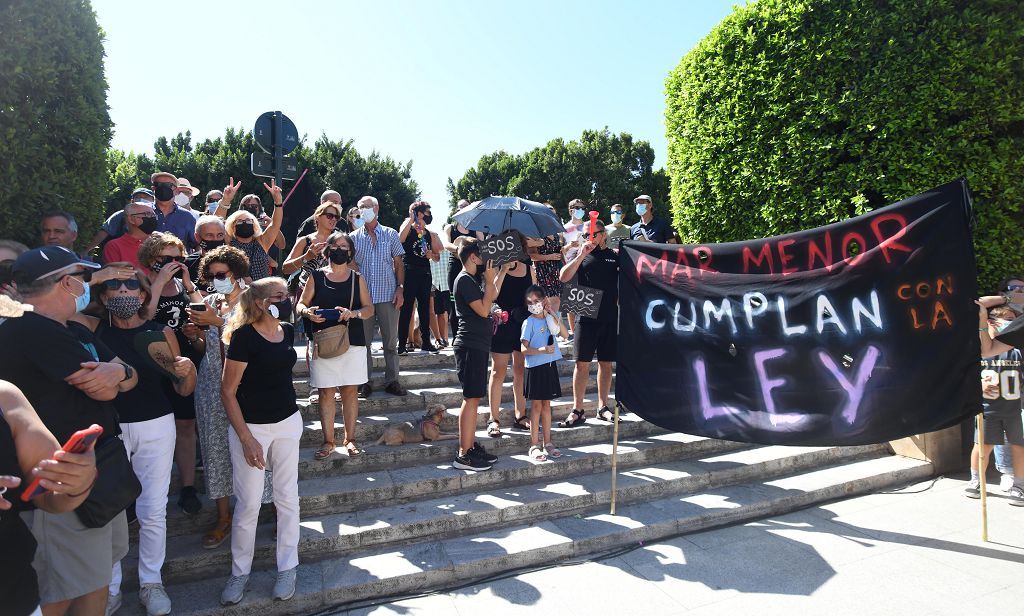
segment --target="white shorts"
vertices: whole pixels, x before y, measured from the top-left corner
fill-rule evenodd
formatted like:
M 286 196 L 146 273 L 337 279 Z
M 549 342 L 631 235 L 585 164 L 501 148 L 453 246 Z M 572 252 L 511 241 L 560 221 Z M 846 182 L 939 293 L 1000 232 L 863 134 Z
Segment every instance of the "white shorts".
M 355 385 L 361 385 L 368 381 L 368 377 L 366 357 L 366 346 L 350 346 L 345 353 L 337 357 L 326 359 L 320 358 L 312 360 L 312 350 L 310 346 L 310 387 L 316 389 Z

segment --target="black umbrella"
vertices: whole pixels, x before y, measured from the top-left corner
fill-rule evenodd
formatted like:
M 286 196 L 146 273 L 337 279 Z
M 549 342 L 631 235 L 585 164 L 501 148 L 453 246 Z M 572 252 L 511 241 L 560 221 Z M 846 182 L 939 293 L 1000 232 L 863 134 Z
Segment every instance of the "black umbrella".
M 518 230 L 528 237 L 539 238 L 564 232 L 564 228 L 560 220 L 543 204 L 515 197 L 492 196 L 476 202 L 455 213 L 454 217 L 455 221 L 471 231 L 478 231 L 490 234 L 499 234 L 510 229 Z

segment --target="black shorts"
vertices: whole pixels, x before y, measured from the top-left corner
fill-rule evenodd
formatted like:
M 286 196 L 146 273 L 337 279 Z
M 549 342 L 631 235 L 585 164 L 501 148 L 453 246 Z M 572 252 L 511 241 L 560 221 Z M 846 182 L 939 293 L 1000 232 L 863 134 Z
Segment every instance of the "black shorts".
M 617 345 L 617 321 L 597 321 L 580 317 L 576 322 L 576 326 L 574 334 L 574 361 L 591 362 L 596 354 L 598 361 L 612 362 L 616 361 Z
M 448 313 L 448 303 L 450 300 L 450 292 L 446 291 L 442 291 L 435 288 L 432 292 L 433 294 L 434 315 L 440 315 Z
M 491 353 L 508 354 L 521 351 L 522 348 L 521 339 L 523 320 L 522 315 L 517 311 L 513 311 L 510 315 L 508 322 L 500 324 L 492 337 L 491 346 Z
M 994 415 L 987 414 L 983 415 L 985 444 L 992 445 L 1001 445 L 1005 442 L 1011 445 L 1024 446 L 1024 420 L 1020 414 L 1006 415 Z M 974 442 L 978 442 L 977 430 L 975 430 Z
M 484 398 L 486 394 L 488 383 L 489 351 L 459 347 L 454 349 L 458 377 L 461 384 L 464 399 Z

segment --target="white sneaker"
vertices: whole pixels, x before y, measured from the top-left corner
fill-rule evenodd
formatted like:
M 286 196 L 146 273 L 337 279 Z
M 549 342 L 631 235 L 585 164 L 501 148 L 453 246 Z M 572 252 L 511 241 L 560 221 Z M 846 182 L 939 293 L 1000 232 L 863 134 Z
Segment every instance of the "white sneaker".
M 229 577 L 221 596 L 221 605 L 233 605 L 239 603 L 242 599 L 245 592 L 249 577 L 250 576 L 246 575 Z
M 165 590 L 162 584 L 143 584 L 139 592 L 139 599 L 143 606 L 145 606 L 148 616 L 165 616 L 171 613 L 172 608 L 170 599 Z
M 1014 478 L 1012 474 L 1002 474 L 1000 481 L 999 488 L 1002 492 L 1007 493 L 1013 486 Z
M 282 601 L 290 599 L 294 595 L 296 583 L 297 571 L 297 567 L 284 571 L 278 572 L 276 582 L 273 591 L 273 599 Z
M 119 593 L 116 594 L 108 592 L 108 599 L 105 612 L 105 616 L 111 616 L 121 607 L 122 601 L 122 595 Z

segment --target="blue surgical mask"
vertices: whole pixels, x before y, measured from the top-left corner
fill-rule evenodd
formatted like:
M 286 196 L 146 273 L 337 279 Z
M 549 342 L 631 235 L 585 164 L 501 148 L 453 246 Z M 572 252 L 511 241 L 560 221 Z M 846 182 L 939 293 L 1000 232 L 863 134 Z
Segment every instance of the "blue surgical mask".
M 620 212 L 612 212 L 610 216 L 613 223 L 620 223 L 624 215 Z
M 76 312 L 81 312 L 90 304 L 90 287 L 80 279 L 72 276 L 76 280 L 82 285 L 84 290 L 82 295 L 75 296 L 75 306 Z
M 230 294 L 235 289 L 235 283 L 232 279 L 225 277 L 223 280 L 214 278 L 213 283 L 214 290 L 218 293 L 226 295 Z
M 355 218 L 353 219 L 353 223 L 354 229 L 359 229 L 363 227 L 365 223 L 363 219 L 361 217 L 359 218 Z
M 376 212 L 371 208 L 361 208 L 361 218 L 365 223 L 369 223 L 373 222 L 376 218 Z
M 584 216 L 586 210 L 577 208 L 572 210 L 572 214 L 575 220 L 581 220 Z
M 637 203 L 635 208 L 637 215 L 642 216 L 647 213 L 647 204 L 641 203 Z

